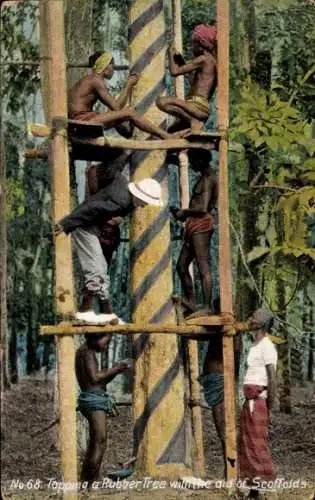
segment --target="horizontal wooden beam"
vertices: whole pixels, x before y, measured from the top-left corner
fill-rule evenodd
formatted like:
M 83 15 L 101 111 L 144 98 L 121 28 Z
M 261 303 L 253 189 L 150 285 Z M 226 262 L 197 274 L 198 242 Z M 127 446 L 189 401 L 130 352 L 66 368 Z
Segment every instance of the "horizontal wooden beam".
M 135 150 L 171 150 L 194 149 L 204 149 L 211 150 L 215 149 L 214 144 L 210 143 L 207 144 L 203 141 L 196 141 L 192 142 L 184 139 L 158 140 L 152 140 L 148 141 L 142 140 L 129 140 L 113 138 L 114 139 L 104 138 L 94 139 L 86 140 L 82 139 L 73 141 L 73 145 L 77 144 L 89 146 L 116 148 Z M 24 151 L 24 158 L 43 159 L 48 158 L 48 149 L 36 148 L 26 148 Z M 71 154 L 72 149 L 70 144 L 69 147 L 69 151 Z
M 212 132 L 208 133 L 204 132 L 203 133 L 191 135 L 191 138 L 185 139 L 172 138 L 163 140 L 136 140 L 105 136 L 91 138 L 77 137 L 70 137 L 70 141 L 75 145 L 82 145 L 103 147 L 118 148 L 134 150 L 159 150 L 182 149 L 197 149 L 201 148 L 211 150 L 215 148 L 214 141 L 217 141 L 223 135 L 219 132 Z M 29 123 L 28 130 L 31 134 L 37 137 L 49 137 L 51 131 L 49 127 L 45 125 L 33 123 Z M 93 124 L 87 124 L 90 129 Z M 100 128 L 99 124 L 94 126 Z M 71 120 L 71 124 L 73 124 L 74 120 Z
M 41 60 L 35 60 L 15 61 L 11 61 L 1 62 L 0 67 L 11 66 L 32 66 L 39 67 L 41 63 L 42 62 L 40 61 L 45 59 L 46 58 L 42 58 Z M 68 68 L 85 68 L 90 69 L 88 63 L 69 63 L 65 66 Z M 124 71 L 129 69 L 129 65 L 115 65 L 114 68 L 115 71 Z
M 48 157 L 48 150 L 47 148 L 43 149 L 43 148 L 38 147 L 36 148 L 28 148 L 24 150 L 24 157 L 27 159 L 47 159 Z
M 40 328 L 40 335 L 78 335 L 102 333 L 120 334 L 125 335 L 142 333 L 153 334 L 167 334 L 188 335 L 190 336 L 203 334 L 207 335 L 211 334 L 211 330 L 207 327 L 195 325 L 154 324 L 137 324 L 111 325 L 77 325 L 70 321 L 64 321 L 56 325 L 42 325 Z
M 137 140 L 106 137 L 101 137 L 94 139 L 83 139 L 71 138 L 72 144 L 80 144 L 102 146 L 112 148 L 118 148 L 134 150 L 169 150 L 176 149 L 174 150 L 187 149 L 207 149 L 211 150 L 215 149 L 214 143 L 209 141 L 207 144 L 204 140 L 200 141 L 190 141 L 186 139 L 176 139 L 154 140 Z
M 185 325 L 206 326 L 222 326 L 226 323 L 220 315 L 203 315 L 205 316 L 201 316 L 190 318 L 186 318 L 185 323 Z M 233 318 L 231 318 L 231 322 L 229 323 L 232 327 L 233 323 Z

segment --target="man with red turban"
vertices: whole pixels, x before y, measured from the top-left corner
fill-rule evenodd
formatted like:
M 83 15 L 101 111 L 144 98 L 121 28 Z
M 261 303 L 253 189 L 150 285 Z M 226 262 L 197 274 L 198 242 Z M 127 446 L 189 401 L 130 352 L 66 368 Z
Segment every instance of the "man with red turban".
M 217 78 L 216 73 L 216 28 L 207 24 L 200 24 L 195 27 L 192 34 L 193 52 L 194 57 L 192 60 L 185 62 L 181 54 L 177 53 L 173 47 L 169 48 L 170 71 L 173 77 L 193 73 L 193 79 L 190 91 L 185 100 L 174 97 L 159 97 L 156 103 L 159 109 L 177 118 L 174 124 L 169 128 L 168 132 L 176 132 L 188 128 L 193 132 L 198 132 L 207 120 L 209 115 L 209 102 L 213 94 L 216 87 Z

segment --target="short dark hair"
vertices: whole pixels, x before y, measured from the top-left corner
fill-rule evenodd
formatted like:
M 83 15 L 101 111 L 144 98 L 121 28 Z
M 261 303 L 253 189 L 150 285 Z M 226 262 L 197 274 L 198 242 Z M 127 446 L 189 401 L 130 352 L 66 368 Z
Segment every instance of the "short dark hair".
M 93 68 L 94 65 L 96 61 L 103 53 L 103 51 L 98 51 L 96 52 L 89 57 L 89 68 Z
M 87 345 L 90 346 L 94 344 L 94 342 L 96 342 L 104 337 L 105 337 L 109 334 L 99 333 L 101 334 L 85 334 L 85 337 Z
M 212 154 L 210 150 L 207 150 L 202 148 L 199 149 L 190 149 L 188 152 L 188 157 L 190 161 L 190 162 L 195 163 L 193 162 L 198 161 L 198 163 L 203 163 L 207 167 L 212 160 Z

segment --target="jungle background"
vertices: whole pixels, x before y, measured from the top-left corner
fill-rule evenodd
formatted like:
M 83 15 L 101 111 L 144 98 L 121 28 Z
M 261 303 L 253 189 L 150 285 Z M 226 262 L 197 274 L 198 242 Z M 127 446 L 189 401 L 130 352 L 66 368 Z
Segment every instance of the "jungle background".
M 229 161 L 231 236 L 234 306 L 237 317 L 245 320 L 263 300 L 278 315 L 274 333 L 287 342 L 278 346 L 279 403 L 276 426 L 282 439 L 274 445 L 285 471 L 291 474 L 296 459 L 304 464 L 303 473 L 307 478 L 314 467 L 315 435 L 314 416 L 315 340 L 315 16 L 315 3 L 309 0 L 235 0 L 230 0 L 231 13 L 230 60 L 230 142 Z M 51 338 L 39 338 L 39 325 L 55 323 L 53 280 L 54 276 L 50 208 L 50 172 L 46 161 L 24 159 L 24 149 L 37 143 L 28 133 L 28 121 L 44 123 L 44 116 L 39 67 L 35 65 L 20 65 L 16 62 L 39 60 L 40 54 L 36 0 L 1 2 L 1 292 L 1 359 L 4 424 L 0 429 L 5 451 L 5 480 L 17 476 L 11 469 L 20 455 L 19 475 L 26 477 L 39 475 L 30 470 L 27 459 L 29 447 L 35 446 L 27 431 L 30 421 L 39 428 L 53 418 L 55 401 L 55 345 Z M 111 50 L 118 64 L 128 65 L 127 23 L 127 3 L 120 0 L 65 0 L 65 13 L 67 57 L 69 63 L 86 63 L 89 55 L 97 50 Z M 123 240 L 111 266 L 111 290 L 115 311 L 126 320 L 130 320 L 128 220 L 123 224 Z M 211 0 L 182 0 L 182 16 L 185 57 L 190 55 L 190 33 L 195 24 L 215 21 L 215 2 Z M 209 412 L 204 411 L 206 449 L 214 477 L 220 474 L 220 454 Z M 45 442 L 46 474 L 58 475 L 56 446 L 53 433 L 40 435 Z M 77 162 L 71 177 L 73 205 L 83 199 L 85 162 Z M 174 290 L 180 291 L 175 265 L 180 247 L 180 226 L 171 221 L 174 269 Z M 110 365 L 125 356 L 131 347 L 119 336 L 115 336 L 110 353 Z M 177 168 L 171 165 L 169 169 L 169 188 L 170 204 L 179 204 Z M 218 239 L 216 231 L 212 241 L 211 256 L 214 279 L 214 299 L 218 294 Z M 129 399 L 130 381 L 121 376 L 110 386 L 116 397 Z M 113 425 L 113 436 L 120 436 L 130 419 L 129 409 L 122 409 L 122 423 Z M 129 71 L 120 71 L 110 83 L 112 92 L 118 94 Z M 293 448 L 302 440 L 306 444 L 289 459 L 282 453 L 287 448 L 289 429 Z M 169 0 L 164 4 L 168 39 L 172 38 L 172 18 Z M 110 454 L 109 463 L 114 465 L 123 460 L 124 446 L 116 448 Z M 68 68 L 69 86 L 86 73 L 84 69 Z M 214 99 L 206 129 L 215 129 L 216 105 Z M 173 82 L 166 70 L 167 91 L 173 92 Z M 205 344 L 200 342 L 200 362 L 205 350 Z M 200 295 L 198 278 L 195 284 Z

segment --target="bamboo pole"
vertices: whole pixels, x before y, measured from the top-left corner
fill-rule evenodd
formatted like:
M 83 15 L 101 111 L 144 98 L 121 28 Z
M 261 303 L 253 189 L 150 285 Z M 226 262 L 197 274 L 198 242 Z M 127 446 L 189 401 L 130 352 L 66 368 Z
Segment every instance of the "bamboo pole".
M 148 324 L 150 323 L 135 323 L 119 325 L 82 325 L 77 322 L 65 320 L 56 325 L 41 325 L 41 335 L 50 334 L 54 331 L 64 334 L 69 328 L 69 333 L 76 334 L 76 328 L 80 333 L 84 328 L 84 333 L 87 331 L 92 333 L 96 333 L 102 331 L 109 333 L 127 334 L 140 332 L 147 333 L 158 333 L 162 332 L 169 333 L 184 334 L 205 333 L 209 334 L 208 330 L 216 326 L 222 326 L 225 324 L 225 329 L 232 328 L 237 328 L 238 323 L 234 324 L 232 321 L 229 325 L 226 325 L 220 316 L 211 315 L 213 316 L 194 318 L 180 325 L 173 324 L 159 323 Z
M 233 313 L 232 290 L 232 279 L 230 253 L 228 182 L 228 146 L 227 133 L 229 122 L 229 0 L 217 0 L 216 5 L 217 10 L 218 76 L 217 104 L 218 110 L 218 129 L 223 135 L 219 144 L 219 243 L 220 253 L 219 266 L 221 311 Z M 234 367 L 233 337 L 223 336 L 223 345 L 224 385 L 225 417 L 225 436 L 227 479 L 233 486 L 237 476 L 237 464 L 235 414 Z
M 180 335 L 188 335 L 190 336 L 204 334 L 208 336 L 212 333 L 206 326 L 192 325 L 150 324 L 142 325 L 144 324 L 114 325 L 75 325 L 70 322 L 62 322 L 56 325 L 42 325 L 40 328 L 40 335 L 82 335 L 88 333 L 92 334 L 97 333 L 125 335 L 136 334 L 151 334 Z
M 74 338 L 68 334 L 58 338 L 59 365 L 59 401 L 60 423 L 59 433 L 60 443 L 62 478 L 65 483 L 72 483 L 77 481 L 76 430 L 76 385 L 74 369 Z M 43 94 L 49 96 L 48 111 L 50 117 L 62 117 L 67 118 L 67 95 L 64 34 L 64 5 L 63 0 L 52 1 L 48 0 L 41 0 L 41 8 L 40 27 L 46 40 L 49 59 L 48 68 L 48 91 Z M 55 134 L 51 141 L 52 195 L 52 218 L 55 223 L 70 211 L 70 188 L 67 138 L 65 134 Z M 74 311 L 74 302 L 71 245 L 70 239 L 65 235 L 60 235 L 55 241 L 55 291 L 57 310 L 61 317 Z M 77 490 L 65 490 L 64 497 L 68 499 L 77 499 Z
M 202 418 L 200 405 L 191 407 L 192 428 L 196 454 L 195 466 L 198 476 L 204 476 L 204 452 L 203 445 Z M 198 345 L 195 341 L 188 340 L 188 355 L 190 391 L 191 398 L 194 400 L 200 400 L 200 386 L 198 381 L 199 373 L 199 366 Z M 181 206 L 182 210 L 189 207 L 189 181 L 188 158 L 187 153 L 183 152 L 179 152 L 179 179 Z M 182 33 L 181 8 L 181 0 L 172 0 L 173 28 L 173 43 L 177 52 L 182 52 L 183 48 Z M 181 75 L 175 78 L 175 88 L 176 98 L 185 99 L 184 80 L 184 76 Z M 190 271 L 193 279 L 193 268 L 191 265 Z
M 43 56 L 38 60 L 12 61 L 8 60 L 5 62 L 0 63 L 0 67 L 13 66 L 31 66 L 40 67 L 45 59 L 45 56 Z M 89 69 L 89 67 L 88 63 L 67 63 L 66 66 L 68 68 L 85 68 Z M 126 71 L 130 68 L 129 67 L 128 65 L 114 65 L 114 70 L 117 71 Z M 40 2 L 39 5 L 40 7 Z

